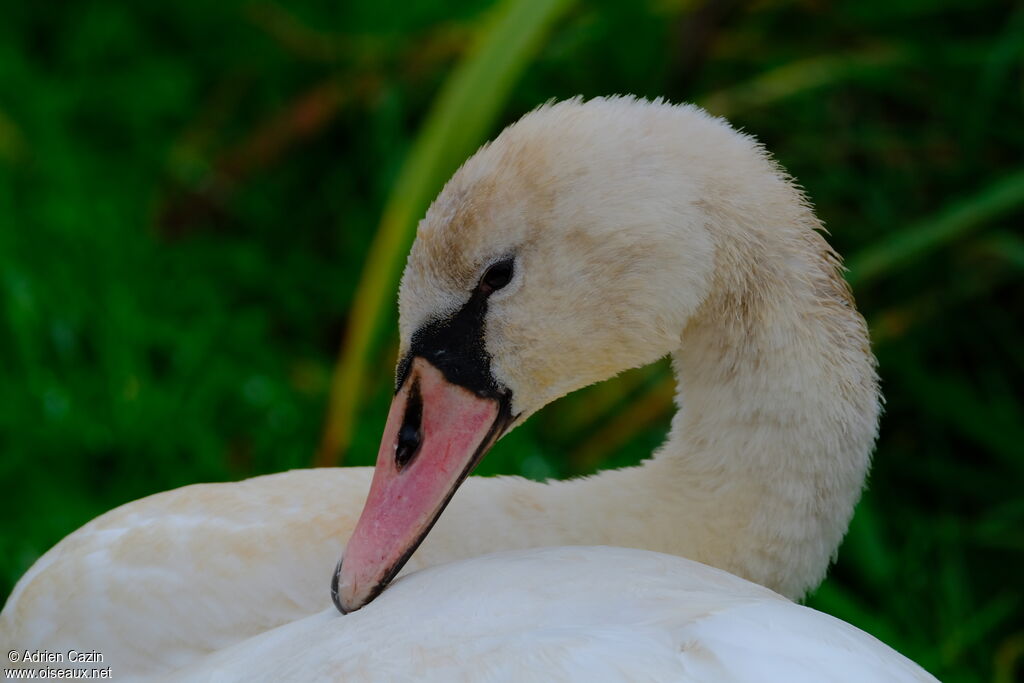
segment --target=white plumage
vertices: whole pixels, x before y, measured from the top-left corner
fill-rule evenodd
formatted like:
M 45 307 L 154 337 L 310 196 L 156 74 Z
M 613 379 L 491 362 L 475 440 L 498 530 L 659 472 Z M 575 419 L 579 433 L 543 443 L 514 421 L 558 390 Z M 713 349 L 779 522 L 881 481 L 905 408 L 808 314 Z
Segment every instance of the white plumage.
M 916 665 L 858 629 L 825 614 L 795 604 L 766 589 L 716 569 L 673 556 L 646 551 L 605 547 L 560 547 L 493 554 L 420 571 L 400 579 L 369 607 L 342 617 L 332 608 L 270 631 L 197 662 L 172 680 L 204 681 L 267 680 L 321 681 L 673 681 L 677 682 L 762 683 L 766 681 L 860 683 L 934 680 Z

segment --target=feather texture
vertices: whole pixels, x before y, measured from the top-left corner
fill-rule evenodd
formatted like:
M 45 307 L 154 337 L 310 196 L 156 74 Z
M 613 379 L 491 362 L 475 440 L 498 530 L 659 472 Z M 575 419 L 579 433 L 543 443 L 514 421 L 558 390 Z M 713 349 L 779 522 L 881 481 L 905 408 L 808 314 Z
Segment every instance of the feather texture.
M 665 554 L 609 547 L 560 547 L 494 554 L 420 571 L 399 581 L 366 609 L 343 616 L 329 609 L 270 631 L 200 661 L 180 673 L 180 680 L 457 681 L 646 681 L 756 683 L 767 681 L 848 683 L 934 681 L 922 669 L 862 631 L 822 613 L 795 604 L 769 590 L 707 566 Z

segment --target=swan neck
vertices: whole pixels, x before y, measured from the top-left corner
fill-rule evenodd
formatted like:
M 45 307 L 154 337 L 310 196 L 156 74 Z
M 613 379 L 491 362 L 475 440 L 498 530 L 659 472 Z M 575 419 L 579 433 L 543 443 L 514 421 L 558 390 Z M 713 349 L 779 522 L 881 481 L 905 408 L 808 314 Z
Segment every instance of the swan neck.
M 865 322 L 855 309 L 848 287 L 839 274 L 837 257 L 814 229 L 816 221 L 807 209 L 790 232 L 722 230 L 713 287 L 697 315 L 689 322 L 673 359 L 679 409 L 673 420 L 669 438 L 645 470 L 663 505 L 676 508 L 675 524 L 702 524 L 695 537 L 681 537 L 684 553 L 797 598 L 820 582 L 844 535 L 863 486 L 877 429 L 879 402 L 876 378 Z M 753 264 L 749 269 L 729 268 L 730 263 Z

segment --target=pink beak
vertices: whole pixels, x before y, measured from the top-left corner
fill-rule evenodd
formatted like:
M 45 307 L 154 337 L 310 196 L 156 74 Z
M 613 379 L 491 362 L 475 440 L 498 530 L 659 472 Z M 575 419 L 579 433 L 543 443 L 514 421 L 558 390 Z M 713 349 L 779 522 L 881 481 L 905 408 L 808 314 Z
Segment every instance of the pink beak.
M 438 369 L 422 358 L 416 357 L 390 408 L 367 501 L 332 581 L 332 596 L 338 609 L 344 613 L 356 610 L 373 600 L 397 574 L 428 533 L 459 486 L 510 423 L 507 405 L 499 399 L 481 397 L 469 390 L 448 381 Z

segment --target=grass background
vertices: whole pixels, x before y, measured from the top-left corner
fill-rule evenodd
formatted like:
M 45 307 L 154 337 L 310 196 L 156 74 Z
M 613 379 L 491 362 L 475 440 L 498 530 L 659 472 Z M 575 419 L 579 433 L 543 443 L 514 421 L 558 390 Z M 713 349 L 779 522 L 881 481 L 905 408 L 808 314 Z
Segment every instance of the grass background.
M 990 0 L 758 0 L 596 0 L 425 0 L 417 3 L 296 1 L 16 3 L 6 0 L 0 10 L 0 598 L 46 548 L 100 512 L 146 494 L 198 481 L 225 481 L 317 463 L 370 464 L 375 456 L 395 355 L 394 281 L 415 221 L 451 170 L 485 139 L 547 98 L 618 93 L 696 101 L 759 137 L 803 184 L 847 261 L 858 302 L 870 322 L 888 404 L 870 483 L 830 577 L 808 603 L 870 631 L 947 681 L 1020 680 L 1024 674 L 1024 230 L 1024 5 Z M 562 477 L 637 462 L 662 440 L 671 411 L 668 364 L 662 363 L 582 391 L 549 407 L 496 446 L 480 472 Z

